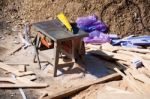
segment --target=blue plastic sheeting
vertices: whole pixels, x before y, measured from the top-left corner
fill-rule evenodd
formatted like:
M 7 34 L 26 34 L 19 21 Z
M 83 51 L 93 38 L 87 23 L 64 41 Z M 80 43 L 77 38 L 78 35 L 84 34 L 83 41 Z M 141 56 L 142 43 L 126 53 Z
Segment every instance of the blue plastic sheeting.
M 132 47 L 145 46 L 150 46 L 150 36 L 142 36 L 134 37 L 132 34 L 131 36 L 121 39 L 117 40 L 113 40 L 112 38 L 112 43 L 111 41 L 112 45 L 119 45 L 128 47 Z
M 89 33 L 89 37 L 84 38 L 84 42 L 87 43 L 101 44 L 103 43 L 110 42 L 110 39 L 108 35 L 103 33 L 106 33 L 108 31 L 108 27 L 102 22 L 99 20 L 98 21 L 98 17 L 94 15 L 90 16 L 84 17 L 79 17 L 76 21 L 78 28 L 82 29 L 84 31 Z

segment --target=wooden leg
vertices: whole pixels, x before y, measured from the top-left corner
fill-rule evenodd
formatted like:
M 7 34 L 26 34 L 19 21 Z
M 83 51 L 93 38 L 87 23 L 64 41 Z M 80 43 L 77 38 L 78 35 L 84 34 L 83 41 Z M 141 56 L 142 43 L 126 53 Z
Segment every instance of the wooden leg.
M 76 41 L 72 40 L 72 62 L 75 62 L 75 42 Z
M 83 63 L 84 63 L 85 59 L 84 61 L 85 50 L 84 41 L 83 43 L 82 39 L 80 39 L 80 43 L 79 46 L 80 44 L 79 49 L 79 56 Z
M 54 72 L 53 76 L 56 77 L 57 75 L 57 67 L 59 62 L 59 58 L 60 48 L 60 43 L 59 42 L 55 42 L 54 45 L 54 64 L 53 62 L 54 68 Z
M 40 58 L 39 60 L 38 50 L 40 39 L 39 35 L 38 37 L 37 35 L 34 46 L 35 51 L 35 55 L 33 61 L 34 61 L 34 63 L 37 56 L 37 61 L 40 69 L 41 69 Z
M 33 42 L 34 49 L 35 53 L 33 59 L 34 64 L 36 61 L 35 62 L 36 56 L 36 44 L 37 36 L 36 36 Z

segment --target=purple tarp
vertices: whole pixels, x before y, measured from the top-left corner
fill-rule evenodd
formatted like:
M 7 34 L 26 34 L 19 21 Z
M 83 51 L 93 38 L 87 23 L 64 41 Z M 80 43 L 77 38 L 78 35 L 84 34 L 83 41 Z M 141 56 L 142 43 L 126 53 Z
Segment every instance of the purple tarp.
M 76 21 L 78 28 L 79 28 L 89 33 L 89 37 L 84 38 L 84 42 L 87 43 L 91 43 L 100 44 L 108 42 L 110 42 L 109 36 L 107 34 L 103 34 L 108 31 L 108 27 L 102 22 L 99 20 L 98 21 L 98 17 L 94 15 L 90 16 L 84 17 L 79 17 Z

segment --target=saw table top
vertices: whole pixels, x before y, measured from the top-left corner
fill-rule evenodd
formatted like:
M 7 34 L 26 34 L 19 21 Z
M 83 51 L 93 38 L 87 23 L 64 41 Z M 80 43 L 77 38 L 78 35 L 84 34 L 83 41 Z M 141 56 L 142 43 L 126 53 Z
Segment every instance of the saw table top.
M 75 33 L 73 33 L 69 31 L 65 28 L 63 27 L 64 25 L 56 19 L 57 20 L 53 20 L 41 22 L 35 23 L 32 25 L 33 27 L 34 28 L 38 31 L 42 33 L 50 38 L 55 41 L 58 41 L 69 40 L 76 37 L 77 38 L 81 38 L 89 35 L 85 32 L 79 29 L 77 29 L 73 32 Z

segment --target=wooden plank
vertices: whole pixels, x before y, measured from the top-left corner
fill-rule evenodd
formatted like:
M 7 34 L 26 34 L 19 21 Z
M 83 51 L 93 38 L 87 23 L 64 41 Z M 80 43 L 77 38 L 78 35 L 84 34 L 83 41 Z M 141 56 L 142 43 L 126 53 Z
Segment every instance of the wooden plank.
M 19 72 L 26 72 L 26 66 L 24 65 L 19 65 L 18 68 Z
M 67 89 L 60 92 L 54 94 L 50 96 L 43 98 L 44 99 L 61 99 L 65 97 L 67 97 L 76 93 L 87 88 L 92 85 L 102 83 L 109 81 L 111 81 L 116 80 L 121 78 L 121 77 L 118 73 L 114 73 L 114 74 L 109 75 L 98 79 L 98 80 L 91 82 L 85 84 L 77 87 Z
M 143 58 L 144 59 L 150 59 L 150 55 L 147 55 L 139 53 L 127 51 L 126 51 L 121 50 L 117 51 L 117 53 L 126 54 L 126 55 L 135 56 L 139 56 Z
M 30 81 L 29 79 L 17 77 L 15 81 L 13 78 L 7 77 L 0 77 L 0 82 L 9 82 L 6 84 L 0 84 L 0 88 L 43 88 L 48 86 L 48 84 L 44 83 L 38 83 Z
M 14 84 L 18 82 L 9 77 L 0 77 L 0 82 L 5 82 Z M 1 85 L 1 84 L 0 83 L 0 85 Z
M 138 71 L 143 74 L 149 77 L 150 79 L 150 74 L 149 70 L 144 67 L 140 68 L 138 68 Z
M 14 62 L 10 62 L 12 63 L 8 62 L 8 63 L 5 63 L 5 64 L 13 66 L 21 65 L 24 66 L 22 65 L 29 66 L 29 64 L 27 63 L 20 63 L 16 62 L 18 63 Z
M 2 89 L 2 88 L 6 89 L 7 88 L 44 88 L 49 86 L 46 84 L 38 83 L 40 84 L 28 84 L 22 83 L 24 84 L 0 84 L 0 88 Z
M 112 46 L 111 44 L 107 43 L 106 44 L 102 44 L 101 49 L 109 51 L 110 51 L 114 52 L 112 51 L 122 50 L 135 52 L 142 53 L 150 53 L 150 50 L 149 49 L 145 49 L 133 48 L 124 47 L 116 46 Z
M 150 62 L 147 60 L 145 60 L 141 58 L 140 59 L 145 67 L 150 71 Z
M 1 68 L 16 75 L 17 76 L 23 76 L 32 74 L 36 74 L 34 72 L 30 71 L 24 72 L 20 72 L 16 69 L 11 66 L 5 64 L 1 62 L 0 63 L 0 68 Z
M 139 87 L 137 83 L 136 84 L 135 80 L 130 78 L 121 72 L 119 69 L 115 68 L 113 69 L 122 76 L 128 83 L 131 88 L 136 92 L 140 94 L 143 94 L 143 90 L 142 92 L 141 87 Z
M 20 46 L 13 50 L 9 55 L 13 55 L 14 54 L 20 50 L 21 50 L 24 45 L 20 45 Z
M 138 70 L 134 69 L 133 70 L 131 69 L 127 69 L 130 74 L 132 74 L 133 77 L 138 80 L 144 82 L 142 83 L 150 84 L 150 78 L 145 75 L 140 73 Z
M 102 56 L 103 57 L 107 58 L 111 58 L 121 60 L 127 61 L 132 59 L 132 57 L 124 54 L 113 53 L 108 51 L 105 51 L 101 50 L 103 51 L 98 50 L 94 50 L 89 52 L 91 53 Z

